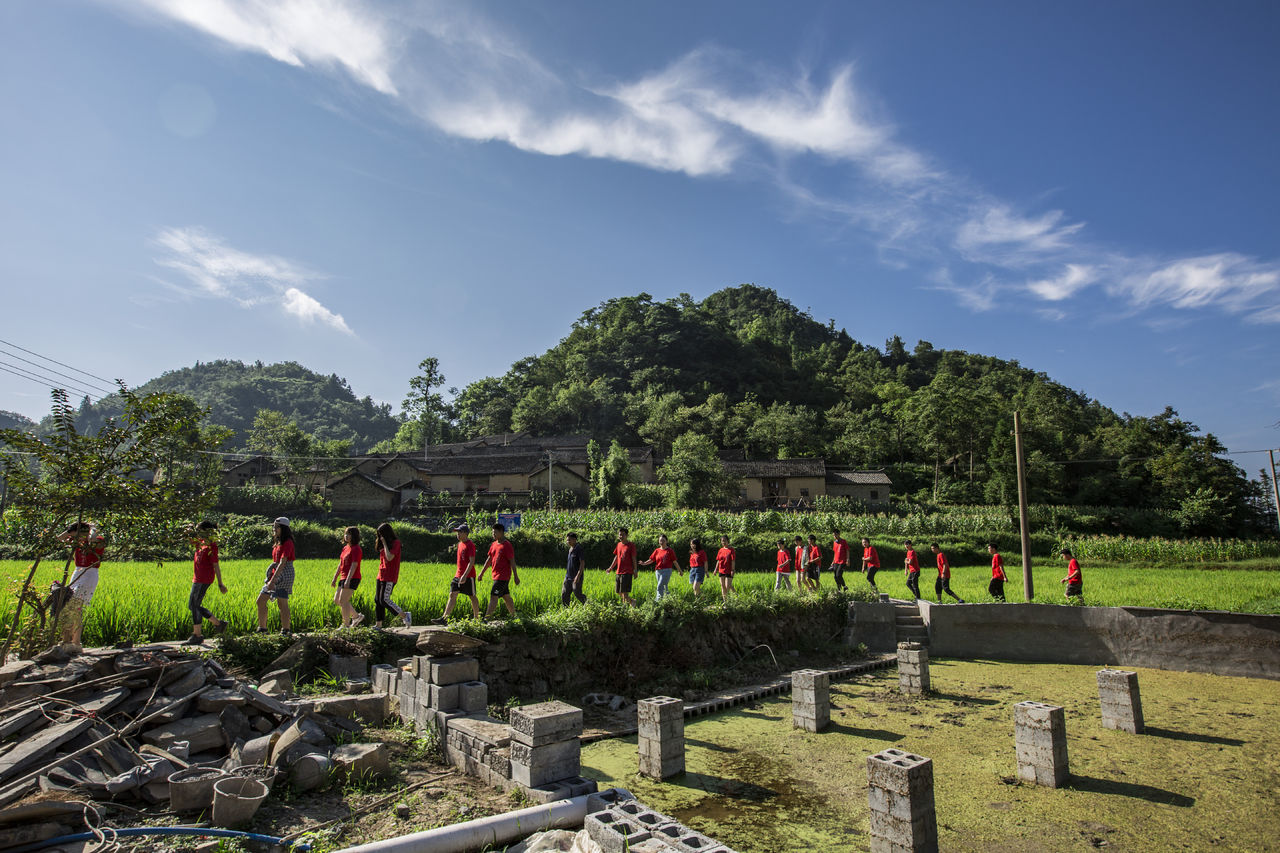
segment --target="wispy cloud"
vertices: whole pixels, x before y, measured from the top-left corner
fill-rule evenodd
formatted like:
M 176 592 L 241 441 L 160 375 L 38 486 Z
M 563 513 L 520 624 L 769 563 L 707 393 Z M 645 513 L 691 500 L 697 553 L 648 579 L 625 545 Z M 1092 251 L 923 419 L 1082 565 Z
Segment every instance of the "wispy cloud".
M 702 178 L 766 175 L 789 201 L 808 212 L 845 223 L 875 245 L 886 263 L 913 268 L 974 311 L 1017 300 L 1059 306 L 1090 288 L 1124 302 L 1131 309 L 1219 310 L 1264 323 L 1280 323 L 1280 263 L 1231 253 L 1165 258 L 1109 246 L 1066 212 L 996 197 L 900 139 L 896 128 L 858 83 L 852 63 L 822 76 L 766 68 L 730 51 L 706 46 L 628 81 L 582 71 L 572 80 L 554 71 L 493 22 L 482 18 L 467 4 L 431 3 L 396 4 L 357 0 L 138 0 L 141 8 L 209 35 L 235 48 L 262 53 L 290 65 L 338 72 L 382 95 L 429 126 L 450 135 L 475 141 L 499 141 L 541 155 L 596 157 Z M 315 311 L 298 307 L 298 316 L 321 319 Z
M 163 252 L 154 260 L 158 265 L 181 273 L 193 286 L 188 291 L 204 296 L 226 299 L 246 308 L 267 304 L 275 304 L 305 324 L 319 323 L 349 335 L 353 333 L 341 315 L 331 311 L 303 290 L 302 286 L 321 277 L 289 260 L 269 255 L 256 255 L 229 247 L 218 237 L 199 227 L 164 228 L 154 237 L 154 243 Z M 178 287 L 171 282 L 164 282 L 169 287 Z

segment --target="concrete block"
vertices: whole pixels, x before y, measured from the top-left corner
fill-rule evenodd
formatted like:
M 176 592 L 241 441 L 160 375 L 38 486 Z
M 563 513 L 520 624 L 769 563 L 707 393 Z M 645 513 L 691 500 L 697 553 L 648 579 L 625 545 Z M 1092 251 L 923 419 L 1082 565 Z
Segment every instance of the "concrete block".
M 1018 778 L 1041 786 L 1060 787 L 1070 778 L 1065 726 L 1065 716 L 1063 707 L 1035 702 L 1023 702 L 1014 706 L 1015 726 L 1015 748 Z
M 386 778 L 392 775 L 389 748 L 384 744 L 356 743 L 342 745 L 335 748 L 330 755 L 338 771 L 351 778 Z
M 210 713 L 188 718 L 144 731 L 141 737 L 143 741 L 168 751 L 173 744 L 180 741 L 187 741 L 192 755 L 212 749 L 219 749 L 226 746 L 223 735 L 221 718 L 216 714 Z
M 507 747 L 512 742 L 508 725 L 500 721 L 486 716 L 472 715 L 452 717 L 447 721 L 448 733 L 457 732 L 467 737 L 497 748 Z
M 587 803 L 588 813 L 604 810 L 615 804 L 630 801 L 635 799 L 633 795 L 625 789 L 617 788 L 611 788 L 603 791 L 599 791 L 589 796 Z
M 1138 734 L 1144 732 L 1144 721 L 1137 672 L 1105 669 L 1097 673 L 1103 727 Z
M 395 667 L 385 664 L 379 664 L 370 668 L 370 675 L 374 691 L 378 692 L 391 693 L 396 692 L 391 682 L 396 671 Z
M 322 697 L 314 700 L 313 711 L 318 714 L 325 714 L 346 718 L 355 717 L 370 725 L 379 726 L 385 721 L 386 705 L 386 695 L 379 692 L 359 695 Z
M 680 853 L 712 853 L 712 851 L 725 849 L 718 842 L 679 823 L 672 823 L 657 828 L 652 834 L 654 838 L 660 839 L 671 849 Z
M 330 654 L 328 661 L 328 673 L 339 681 L 350 679 L 367 679 L 369 675 L 368 657 L 364 656 L 343 656 Z
M 429 665 L 429 679 L 432 684 L 441 685 L 450 685 L 479 680 L 479 663 L 476 658 L 458 655 L 443 657 L 431 657 Z
M 684 705 L 683 700 L 671 697 L 660 696 L 642 700 L 637 705 L 637 724 L 654 723 L 659 723 L 677 718 L 683 719 L 683 713 Z
M 673 739 L 661 740 L 640 738 L 637 749 L 639 755 L 656 759 L 667 759 L 685 756 L 685 744 L 683 739 Z
M 651 833 L 633 822 L 626 819 L 612 811 L 603 811 L 586 815 L 584 826 L 590 838 L 598 844 L 605 853 L 626 853 L 631 846 L 651 837 Z
M 458 699 L 458 705 L 466 714 L 486 713 L 488 705 L 488 694 L 487 685 L 480 681 L 470 681 L 458 685 L 459 694 Z
M 792 671 L 791 678 L 793 691 L 797 689 L 806 691 L 823 690 L 829 690 L 830 682 L 830 673 L 823 671 L 808 669 Z
M 685 757 L 682 755 L 665 758 L 659 758 L 643 755 L 639 759 L 639 772 L 643 775 L 653 779 L 661 780 L 677 776 L 685 772 Z
M 895 749 L 888 749 L 867 758 L 868 802 L 870 817 L 870 848 L 874 851 L 938 851 L 932 764 L 930 759 Z
M 455 710 L 460 708 L 459 696 L 460 692 L 460 685 L 456 684 L 443 685 L 433 684 L 428 684 L 428 697 L 425 703 L 434 709 L 448 711 Z
M 511 736 L 513 740 L 534 747 L 578 737 L 582 730 L 582 710 L 558 701 L 550 701 L 513 708 L 510 717 Z
M 537 786 L 521 786 L 526 798 L 538 804 L 546 804 L 569 798 L 571 789 L 567 781 L 561 780 Z
M 510 747 L 511 779 L 523 785 L 534 787 L 579 776 L 581 769 L 581 741 L 574 740 L 534 747 L 513 740 Z

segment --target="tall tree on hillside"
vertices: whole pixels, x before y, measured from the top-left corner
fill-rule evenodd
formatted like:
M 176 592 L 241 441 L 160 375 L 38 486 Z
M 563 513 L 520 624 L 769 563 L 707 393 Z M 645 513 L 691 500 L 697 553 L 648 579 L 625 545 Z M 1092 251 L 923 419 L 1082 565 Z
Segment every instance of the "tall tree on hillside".
M 443 443 L 447 439 L 451 413 L 442 396 L 436 389 L 444 385 L 446 379 L 440 371 L 439 360 L 433 356 L 422 360 L 418 366 L 420 373 L 409 380 L 410 389 L 402 404 L 406 420 L 420 424 L 422 442 L 418 446 Z
M 590 506 L 594 508 L 618 508 L 625 505 L 623 487 L 634 480 L 633 472 L 628 451 L 616 440 L 612 440 L 608 453 L 598 465 L 593 466 L 590 472 L 591 481 Z M 599 458 L 598 445 L 595 456 Z

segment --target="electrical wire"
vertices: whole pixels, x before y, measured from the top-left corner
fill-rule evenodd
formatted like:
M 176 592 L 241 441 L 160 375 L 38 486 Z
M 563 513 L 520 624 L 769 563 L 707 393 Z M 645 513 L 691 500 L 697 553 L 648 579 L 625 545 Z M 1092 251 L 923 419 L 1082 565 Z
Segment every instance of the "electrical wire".
M 91 382 L 66 374 L 47 366 L 15 354 L 6 352 L 0 349 L 0 355 L 19 360 L 34 367 L 43 372 L 50 373 L 97 390 L 105 394 L 113 393 L 110 390 L 102 388 Z
M 61 388 L 79 393 L 91 399 L 102 396 L 72 385 L 55 381 L 51 381 L 46 377 L 39 377 L 16 365 L 12 365 L 6 362 L 0 362 L 0 370 L 34 382 L 46 388 Z
M 105 382 L 109 385 L 114 383 L 113 381 L 79 369 L 40 354 L 8 341 L 0 339 L 0 344 L 8 346 L 22 351 L 76 372 L 100 381 Z

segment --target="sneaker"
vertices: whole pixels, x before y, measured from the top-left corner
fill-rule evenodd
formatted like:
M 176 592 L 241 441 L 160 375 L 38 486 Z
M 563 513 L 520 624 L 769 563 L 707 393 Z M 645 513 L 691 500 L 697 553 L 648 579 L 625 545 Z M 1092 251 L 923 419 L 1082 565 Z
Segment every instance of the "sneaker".
M 405 627 L 410 627 L 412 624 L 412 616 L 411 612 L 406 610 L 402 612 L 400 619 Z
M 263 634 L 271 633 L 269 629 L 265 627 L 260 627 L 256 629 L 256 633 Z
M 364 614 L 358 612 L 352 620 L 349 627 L 354 628 L 361 624 L 365 620 Z
M 441 625 L 447 625 L 447 620 L 444 616 L 431 620 L 430 624 Z
M 225 620 L 221 620 L 214 626 L 213 633 L 217 635 L 223 634 L 227 629 L 229 623 Z
M 203 637 L 199 635 L 192 634 L 190 638 L 185 641 L 184 645 L 189 645 L 194 646 L 203 644 Z

